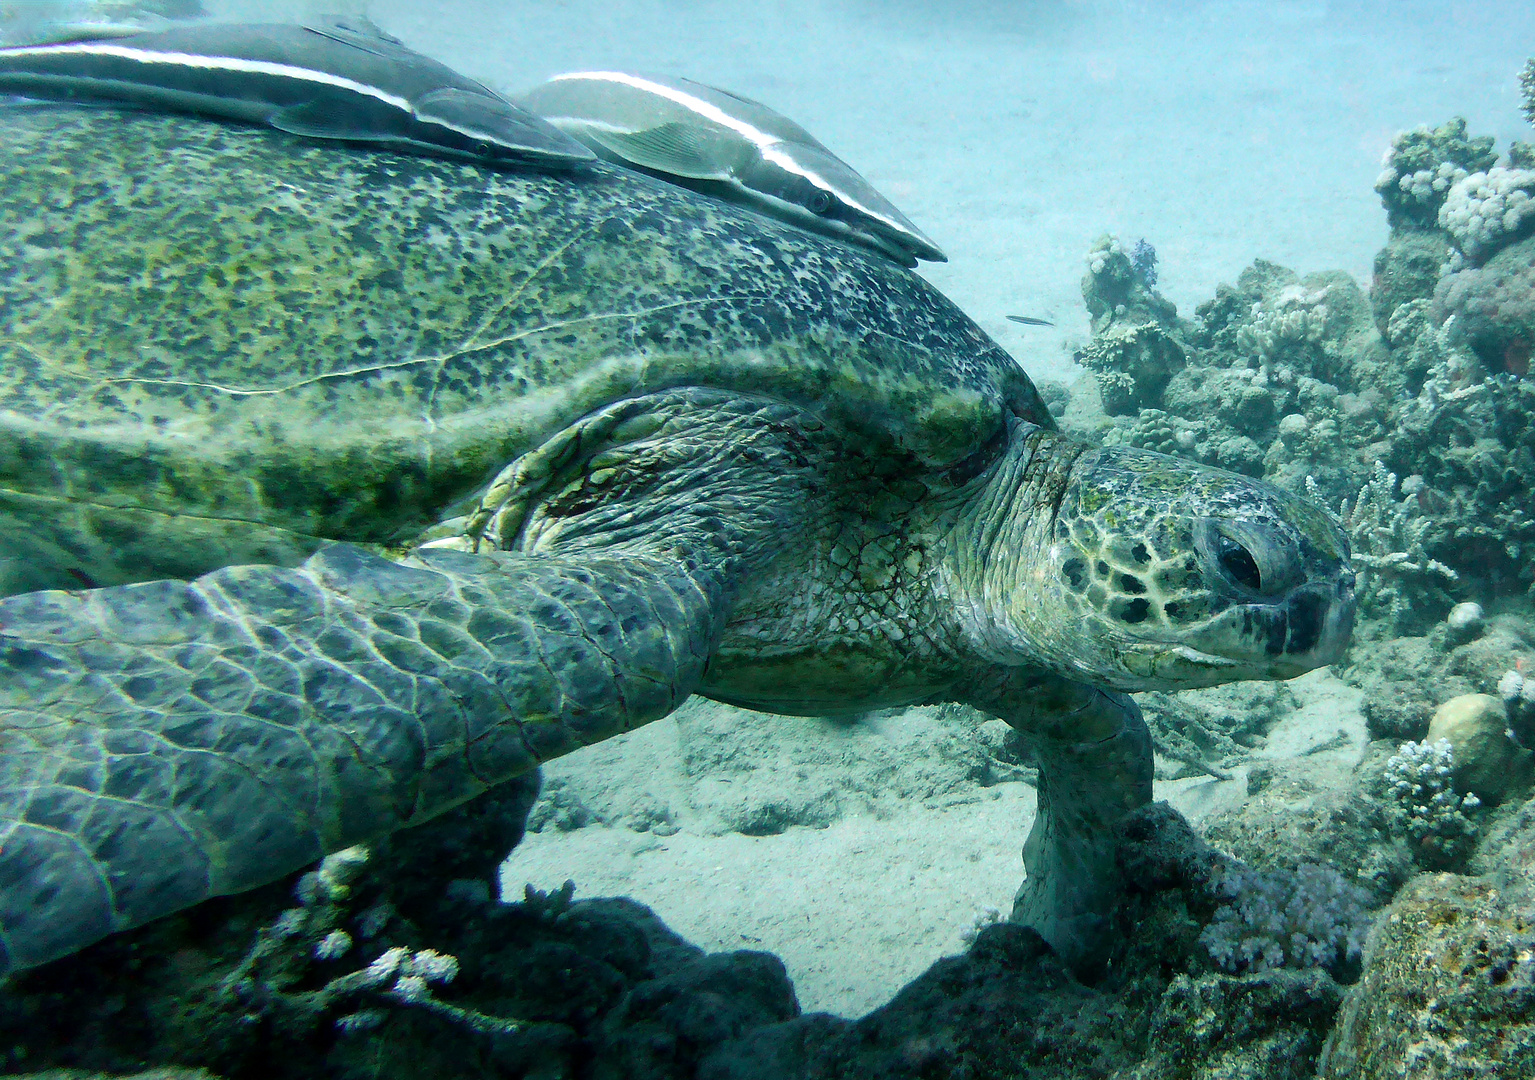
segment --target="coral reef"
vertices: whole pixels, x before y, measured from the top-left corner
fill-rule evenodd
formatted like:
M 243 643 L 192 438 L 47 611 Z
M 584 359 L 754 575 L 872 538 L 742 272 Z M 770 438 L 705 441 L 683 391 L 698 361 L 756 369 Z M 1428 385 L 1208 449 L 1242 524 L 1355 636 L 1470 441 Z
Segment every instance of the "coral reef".
M 1120 243 L 1107 237 L 1093 246 L 1083 285 L 1095 335 L 1076 355 L 1098 378 L 1106 419 L 1067 414 L 1083 435 L 1184 456 L 1313 494 L 1334 508 L 1344 503 L 1363 575 L 1363 636 L 1425 633 L 1453 604 L 1535 589 L 1535 512 L 1526 495 L 1535 488 L 1535 378 L 1529 378 L 1535 317 L 1535 149 L 1516 142 L 1500 162 L 1490 137 L 1470 136 L 1461 118 L 1436 128 L 1421 128 L 1396 138 L 1378 185 L 1392 228 L 1367 297 L 1344 273 L 1297 275 L 1260 259 L 1184 321 L 1134 270 Z M 1176 355 L 1159 355 L 1161 343 L 1176 343 Z
M 1398 135 L 1385 155 L 1375 187 L 1387 209 L 1389 224 L 1393 226 L 1416 225 L 1432 228 L 1438 224 L 1439 210 L 1446 200 L 1451 185 L 1469 174 L 1490 168 L 1497 159 L 1493 151 L 1494 140 L 1487 136 L 1468 138 L 1465 118 L 1457 117 L 1437 128 L 1420 127 Z
M 1402 335 L 1391 330 L 1392 318 L 1406 305 L 1431 298 L 1453 248 L 1448 237 L 1438 229 L 1396 229 L 1374 258 L 1370 297 L 1377 328 L 1394 345 Z
M 1088 270 L 1081 284 L 1093 331 L 1093 339 L 1075 355 L 1076 361 L 1095 373 L 1105 409 L 1111 415 L 1133 414 L 1136 410 L 1154 406 L 1167 382 L 1184 363 L 1184 347 L 1176 332 L 1176 308 L 1154 291 L 1156 258 L 1154 250 L 1143 239 L 1127 254 L 1117 237 L 1105 236 L 1097 240 L 1086 256 Z
M 1145 239 L 1141 238 L 1137 240 L 1130 252 L 1129 257 L 1132 269 L 1143 285 L 1149 289 L 1156 285 L 1158 257 L 1154 247 Z
M 1461 644 L 1479 637 L 1485 627 L 1485 609 L 1476 602 L 1467 601 L 1455 605 L 1446 616 L 1445 623 L 1448 637 L 1452 639 L 1453 644 Z
M 1487 254 L 1526 234 L 1535 224 L 1535 201 L 1531 201 L 1531 192 L 1535 190 L 1535 171 L 1496 165 L 1483 172 L 1472 173 L 1452 183 L 1438 214 L 1438 223 L 1452 238 L 1459 252 L 1467 262 L 1477 264 Z
M 530 934 L 551 933 L 538 905 L 497 905 L 490 885 L 503 854 L 518 842 L 539 784 L 536 774 L 511 782 L 456 811 L 373 845 L 336 852 L 306 873 L 248 893 L 215 900 L 10 979 L 0 994 L 0 1042 L 11 1064 L 123 1072 L 153 1064 L 205 1067 L 224 1077 L 375 1076 L 373 1058 L 410 1047 L 385 1075 L 404 1078 L 483 1075 L 491 1059 L 550 1038 L 550 1013 L 519 993 L 519 979 L 549 960 L 520 953 Z M 599 979 L 573 1003 L 606 985 Z
M 1238 977 L 1213 969 L 1197 937 L 1218 902 L 1213 886 L 1233 865 L 1201 842 L 1184 820 L 1163 803 L 1132 814 L 1121 826 L 1120 861 L 1139 898 L 1122 935 L 1126 942 L 1155 943 L 1155 958 L 1144 948 L 1124 952 L 1103 982 L 1087 987 L 1074 980 L 1031 930 L 1006 923 L 984 925 L 963 955 L 942 959 L 883 1007 L 854 1022 L 813 1014 L 757 1029 L 706 1062 L 711 1080 L 789 1080 L 835 1076 L 887 1080 L 944 1077 L 1048 1076 L 1056 1080 L 1089 1080 L 1113 1075 L 1132 1080 L 1210 1080 L 1229 1075 L 1258 1080 L 1300 1080 L 1307 1077 L 1344 992 L 1322 969 L 1269 971 Z
M 801 1013 L 782 964 L 770 954 L 748 951 L 707 954 L 673 934 L 643 906 L 628 900 L 574 900 L 571 888 L 509 904 L 490 903 L 483 886 L 390 889 L 393 881 L 432 881 L 432 841 L 457 851 L 484 832 L 482 819 L 441 820 L 422 827 L 411 849 L 338 854 L 304 876 L 132 932 L 14 980 L 0 996 L 0 1024 L 11 1063 L 120 1073 L 155 1067 L 170 1076 L 418 1080 L 463 1077 L 589 1077 L 593 1080 L 794 1080 L 825 1076 L 888 1078 L 1045 1074 L 1065 1080 L 1187 1080 L 1239 1075 L 1255 1080 L 1299 1080 L 1309 1074 L 1344 992 L 1322 969 L 1265 971 L 1238 977 L 1215 969 L 1198 939 L 1219 903 L 1218 884 L 1243 868 L 1206 846 L 1176 812 L 1158 803 L 1127 817 L 1118 831 L 1120 865 L 1135 889 L 1110 975 L 1097 985 L 1082 985 L 1030 929 L 983 917 L 964 954 L 941 959 L 883 1007 L 856 1021 Z
M 1337 517 L 1350 538 L 1353 563 L 1360 569 L 1357 585 L 1361 611 L 1367 615 L 1387 615 L 1394 631 L 1407 628 L 1415 612 L 1425 607 L 1440 607 L 1449 601 L 1441 585 L 1458 581 L 1458 573 L 1426 552 L 1423 545 L 1434 524 L 1413 496 L 1421 486 L 1421 476 L 1399 501 L 1397 497 L 1398 477 L 1377 460 L 1371 476 L 1352 500 L 1346 499 L 1338 506 Z M 1320 500 L 1321 494 L 1313 479 L 1307 477 L 1307 493 Z
M 1244 804 L 1204 820 L 1203 835 L 1213 845 L 1258 870 L 1282 873 L 1309 862 L 1353 868 L 1352 883 L 1368 891 L 1370 907 L 1386 903 L 1418 867 L 1397 822 L 1394 804 L 1373 791 L 1371 781 L 1379 777 L 1391 745 L 1383 742 L 1370 745 L 1361 762 L 1353 769 L 1346 789 L 1323 790 L 1295 765 L 1250 768 L 1248 775 L 1249 791 Z
M 1167 383 L 1159 396 L 1135 395 L 1138 411 L 1096 433 L 1108 444 L 1121 443 L 1175 453 L 1237 472 L 1270 477 L 1299 490 L 1308 472 L 1327 478 L 1329 490 L 1351 493 L 1359 487 L 1361 470 L 1350 456 L 1382 441 L 1386 433 L 1380 391 L 1355 393 L 1355 369 L 1377 367 L 1385 350 L 1374 329 L 1366 297 L 1344 274 L 1312 275 L 1303 281 L 1285 269 L 1260 260 L 1240 276 L 1236 287 L 1222 286 L 1215 300 L 1200 307 L 1195 323 L 1180 322 L 1163 331 L 1185 345 L 1185 364 L 1167 370 Z M 1151 388 L 1156 382 L 1145 376 L 1139 385 Z
M 1090 343 L 1075 354 L 1073 359 L 1096 375 L 1105 410 L 1112 415 L 1130 414 L 1156 400 L 1170 377 L 1183 360 L 1183 350 L 1177 339 L 1155 322 L 1114 325 L 1094 337 Z
M 1497 684 L 1498 693 L 1506 706 L 1508 721 L 1508 731 L 1518 744 L 1527 749 L 1535 750 L 1535 679 L 1526 679 L 1520 670 L 1512 669 L 1505 672 Z
M 1424 739 L 1437 703 L 1463 694 L 1502 693 L 1509 668 L 1535 670 L 1535 623 L 1528 617 L 1510 612 L 1485 617 L 1478 633 L 1467 640 L 1445 622 L 1427 634 L 1372 642 L 1352 650 L 1348 664 L 1334 669 L 1342 679 L 1365 690 L 1363 709 L 1372 737 L 1396 741 Z M 1514 726 L 1518 710 L 1510 710 L 1510 725 Z
M 1419 394 L 1400 408 L 1385 461 L 1413 483 L 1413 496 L 1431 524 L 1422 538 L 1424 549 L 1465 576 L 1478 580 L 1476 594 L 1489 597 L 1509 593 L 1532 582 L 1528 553 L 1535 550 L 1535 518 L 1525 496 L 1535 485 L 1535 382 L 1504 373 L 1495 377 L 1480 376 L 1475 360 L 1468 353 L 1451 350 L 1433 367 Z M 1442 341 L 1448 332 L 1430 328 L 1418 340 Z
M 1531 58 L 1520 72 L 1519 83 L 1523 97 L 1523 108 L 1526 118 L 1530 123 L 1535 124 L 1535 58 Z
M 1362 977 L 1349 991 L 1317 1070 L 1325 1080 L 1380 1080 L 1405 1076 L 1453 1076 L 1471 1079 L 1535 1075 L 1535 927 L 1528 914 L 1535 909 L 1535 804 L 1532 800 L 1491 827 L 1468 867 L 1475 876 L 1429 874 L 1416 877 L 1377 918 L 1366 945 Z

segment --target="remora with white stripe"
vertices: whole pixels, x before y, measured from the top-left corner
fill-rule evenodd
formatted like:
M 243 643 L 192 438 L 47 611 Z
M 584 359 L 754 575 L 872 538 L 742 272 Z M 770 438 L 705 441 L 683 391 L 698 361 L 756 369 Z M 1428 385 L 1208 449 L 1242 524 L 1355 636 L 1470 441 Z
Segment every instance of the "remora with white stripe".
M 172 110 L 263 124 L 303 136 L 359 142 L 413 151 L 483 160 L 560 165 L 591 159 L 592 152 L 557 129 L 485 87 L 412 50 L 365 22 L 305 24 L 202 24 L 149 33 L 0 49 L 0 91 L 41 98 L 96 101 Z
M 946 262 L 946 255 L 865 179 L 794 122 L 762 104 L 691 80 L 660 78 L 607 71 L 560 74 L 517 100 L 608 159 L 648 170 L 689 186 L 754 205 L 794 224 L 869 246 L 910 267 L 919 259 Z

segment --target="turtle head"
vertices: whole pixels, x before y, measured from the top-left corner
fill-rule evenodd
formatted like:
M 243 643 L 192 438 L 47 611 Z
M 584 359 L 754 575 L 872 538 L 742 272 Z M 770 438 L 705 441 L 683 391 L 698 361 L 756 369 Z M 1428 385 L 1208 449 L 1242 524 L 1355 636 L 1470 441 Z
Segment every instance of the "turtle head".
M 1118 447 L 1086 450 L 1060 470 L 1055 508 L 1015 499 L 1009 514 L 1032 518 L 1009 552 L 995 545 L 986 557 L 992 613 L 990 652 L 1011 647 L 1074 679 L 1120 690 L 1177 689 L 1248 679 L 1285 679 L 1338 660 L 1351 632 L 1356 608 L 1348 538 L 1322 507 L 1264 482 L 1147 451 Z

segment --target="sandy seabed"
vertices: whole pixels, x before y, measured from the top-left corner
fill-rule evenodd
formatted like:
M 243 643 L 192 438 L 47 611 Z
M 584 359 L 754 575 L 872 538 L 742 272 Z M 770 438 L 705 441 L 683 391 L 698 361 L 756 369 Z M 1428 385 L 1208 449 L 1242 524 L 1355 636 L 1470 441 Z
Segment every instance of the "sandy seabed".
M 930 800 L 909 800 L 891 812 L 849 815 L 820 828 L 794 827 L 770 836 L 700 833 L 686 821 L 670 836 L 606 824 L 531 833 L 502 867 L 503 894 L 517 900 L 527 884 L 548 892 L 573 879 L 579 896 L 628 895 L 648 905 L 674 930 L 707 950 L 766 949 L 784 960 L 803 1009 L 855 1018 L 882 1004 L 941 956 L 964 951 L 964 934 L 989 907 L 1006 914 L 1023 875 L 1021 848 L 1034 817 L 1035 789 L 1023 782 L 1005 782 Z M 1301 762 L 1314 796 L 1349 785 L 1368 738 L 1358 705 L 1362 694 L 1323 671 L 1292 681 L 1296 705 L 1267 735 L 1251 762 Z M 610 805 L 661 797 L 685 800 L 672 758 L 680 757 L 675 721 L 666 720 L 550 764 L 545 778 L 601 791 Z M 1196 824 L 1215 813 L 1236 807 L 1246 796 L 1248 766 L 1238 767 L 1228 781 L 1202 777 L 1156 783 L 1155 796 L 1170 802 Z M 787 779 L 804 769 L 786 757 L 753 764 Z

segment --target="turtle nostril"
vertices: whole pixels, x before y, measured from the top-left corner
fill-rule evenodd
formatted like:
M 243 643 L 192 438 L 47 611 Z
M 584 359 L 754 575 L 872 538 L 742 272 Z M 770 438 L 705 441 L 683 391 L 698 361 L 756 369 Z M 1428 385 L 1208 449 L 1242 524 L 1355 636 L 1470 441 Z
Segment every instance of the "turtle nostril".
M 1257 562 L 1247 548 L 1229 537 L 1223 535 L 1218 538 L 1216 557 L 1223 570 L 1237 583 L 1255 591 L 1262 591 L 1262 578 Z

